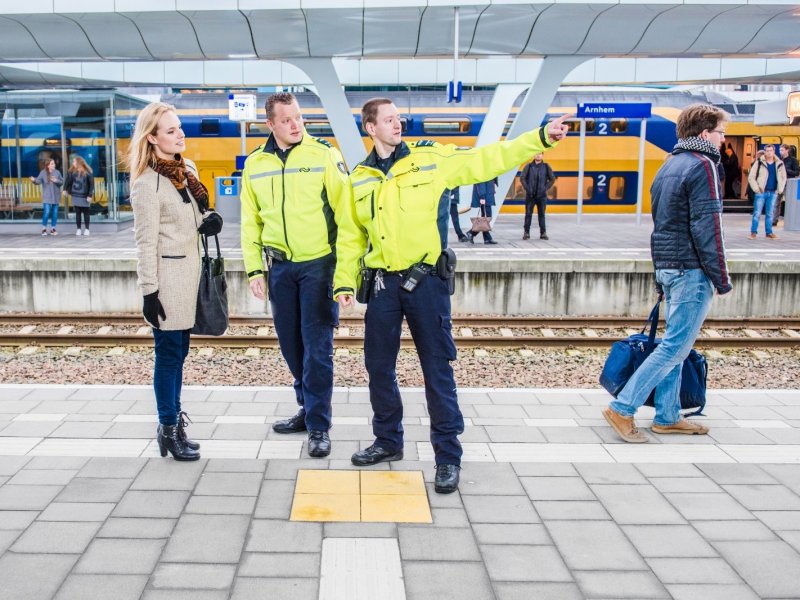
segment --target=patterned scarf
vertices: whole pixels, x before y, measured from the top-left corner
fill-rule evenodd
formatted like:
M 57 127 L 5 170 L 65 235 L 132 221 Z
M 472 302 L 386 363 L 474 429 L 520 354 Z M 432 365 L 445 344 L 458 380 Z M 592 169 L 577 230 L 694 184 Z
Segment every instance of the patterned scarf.
M 689 138 L 680 139 L 674 148 L 692 152 L 701 152 L 711 156 L 718 164 L 721 157 L 719 148 L 710 142 L 699 137 L 687 137 Z
M 185 204 L 191 201 L 186 189 L 187 187 L 197 202 L 201 213 L 208 211 L 208 192 L 204 185 L 195 177 L 194 173 L 187 168 L 184 160 L 180 154 L 175 154 L 176 160 L 164 160 L 155 156 L 155 164 L 153 167 L 156 172 L 168 179 L 175 187 L 181 195 Z

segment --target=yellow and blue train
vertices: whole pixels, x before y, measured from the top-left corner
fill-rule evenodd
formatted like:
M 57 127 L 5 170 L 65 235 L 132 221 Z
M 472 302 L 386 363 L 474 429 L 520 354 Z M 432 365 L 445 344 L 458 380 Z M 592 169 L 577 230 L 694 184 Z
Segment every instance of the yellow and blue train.
M 635 211 L 637 186 L 640 126 L 639 119 L 587 119 L 586 136 L 583 211 L 598 213 L 630 213 Z M 402 113 L 405 139 L 432 139 L 461 146 L 474 145 L 491 100 L 492 90 L 464 92 L 464 100 L 458 105 L 449 104 L 439 91 L 370 92 L 358 91 L 346 93 L 360 131 L 360 105 L 374 95 L 385 95 L 393 99 Z M 163 100 L 176 105 L 187 137 L 187 154 L 194 160 L 207 187 L 212 190 L 215 176 L 229 176 L 235 169 L 235 157 L 241 153 L 241 124 L 228 120 L 227 94 L 198 92 L 164 95 Z M 644 209 L 649 208 L 649 187 L 659 167 L 676 142 L 675 121 L 682 108 L 696 102 L 710 102 L 705 94 L 665 90 L 597 90 L 577 89 L 559 91 L 544 121 L 558 115 L 574 111 L 579 102 L 649 102 L 654 106 L 646 130 L 644 181 Z M 800 138 L 799 128 L 787 126 L 761 127 L 752 124 L 754 105 L 713 102 L 732 114 L 727 140 L 740 159 L 742 183 L 759 146 L 768 143 L 788 143 L 796 147 Z M 61 169 L 62 131 L 58 120 L 19 120 L 22 178 L 39 173 L 45 159 L 53 157 Z M 577 196 L 579 144 L 578 124 L 577 120 L 571 124 L 572 134 L 545 156 L 558 178 L 550 193 L 550 211 L 555 212 L 574 212 Z M 111 149 L 100 132 L 76 129 L 64 132 L 67 152 L 81 154 L 93 168 L 101 183 Z M 309 134 L 335 142 L 332 129 L 318 98 L 308 92 L 298 94 Z M 5 181 L 17 179 L 15 149 L 12 144 L 15 134 L 12 123 L 3 120 L 0 175 Z M 264 142 L 269 133 L 260 109 L 260 121 L 245 124 L 245 145 L 248 153 Z M 524 195 L 518 177 L 508 194 L 502 212 L 519 212 L 523 211 Z M 117 155 L 128 145 L 133 119 L 116 121 Z M 510 127 L 520 102 L 521 97 L 509 114 L 505 131 Z M 125 175 L 120 168 L 121 187 L 125 187 Z M 746 183 L 738 186 L 744 196 Z M 264 98 L 259 94 L 259 103 L 262 107 Z

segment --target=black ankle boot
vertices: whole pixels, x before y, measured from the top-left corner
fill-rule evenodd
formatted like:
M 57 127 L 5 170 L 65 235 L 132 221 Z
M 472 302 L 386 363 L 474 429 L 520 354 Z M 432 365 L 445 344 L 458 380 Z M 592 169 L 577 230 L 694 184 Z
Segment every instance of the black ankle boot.
M 177 426 L 179 430 L 179 436 L 185 445 L 189 448 L 196 451 L 200 449 L 200 444 L 197 442 L 188 438 L 185 429 L 189 425 L 187 424 L 192 422 L 187 413 L 183 411 L 181 411 L 178 416 L 178 421 Z
M 180 438 L 178 425 L 166 426 L 168 425 L 159 425 L 158 430 L 158 443 L 161 456 L 166 457 L 169 451 L 175 460 L 182 461 L 193 461 L 200 459 L 200 454 L 195 450 L 190 449 Z

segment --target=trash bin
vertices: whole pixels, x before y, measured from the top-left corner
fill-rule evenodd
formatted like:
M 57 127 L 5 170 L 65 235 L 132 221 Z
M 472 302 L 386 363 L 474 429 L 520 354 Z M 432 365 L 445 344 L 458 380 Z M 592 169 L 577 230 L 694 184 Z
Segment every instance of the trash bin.
M 228 177 L 215 177 L 215 210 L 222 216 L 224 223 L 240 223 L 241 218 L 240 213 L 240 199 L 241 177 L 232 176 Z
M 785 196 L 784 229 L 790 231 L 800 231 L 800 179 L 794 178 L 786 181 Z

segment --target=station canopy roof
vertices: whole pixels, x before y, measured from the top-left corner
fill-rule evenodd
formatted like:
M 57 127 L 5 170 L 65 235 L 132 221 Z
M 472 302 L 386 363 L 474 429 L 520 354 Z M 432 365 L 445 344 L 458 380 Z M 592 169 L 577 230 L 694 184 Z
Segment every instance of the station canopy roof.
M 800 1 L 660 0 L 521 2 L 517 0 L 182 0 L 6 0 L 0 3 L 0 58 L 1 62 L 82 61 L 145 61 L 206 60 L 257 58 L 275 60 L 312 57 L 396 58 L 453 56 L 455 5 L 460 9 L 459 53 L 474 58 L 490 55 L 539 57 L 557 55 L 707 57 L 800 56 Z

